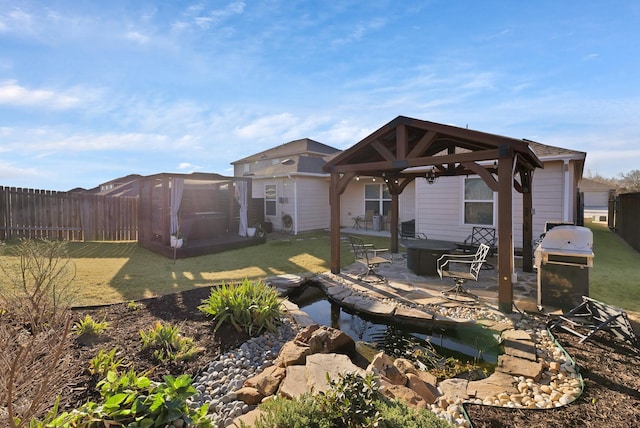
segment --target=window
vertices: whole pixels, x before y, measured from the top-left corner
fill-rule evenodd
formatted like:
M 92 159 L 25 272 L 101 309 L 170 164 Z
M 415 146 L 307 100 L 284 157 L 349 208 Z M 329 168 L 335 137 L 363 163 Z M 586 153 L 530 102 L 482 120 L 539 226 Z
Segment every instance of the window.
M 481 178 L 465 178 L 464 185 L 464 224 L 493 225 L 494 211 L 494 197 L 493 192 Z
M 369 212 L 371 211 L 376 215 L 388 215 L 391 209 L 391 195 L 386 184 L 376 184 L 365 184 L 365 212 Z
M 265 207 L 265 215 L 270 216 L 276 216 L 276 211 L 277 193 L 275 184 L 265 184 L 265 197 L 264 201 Z

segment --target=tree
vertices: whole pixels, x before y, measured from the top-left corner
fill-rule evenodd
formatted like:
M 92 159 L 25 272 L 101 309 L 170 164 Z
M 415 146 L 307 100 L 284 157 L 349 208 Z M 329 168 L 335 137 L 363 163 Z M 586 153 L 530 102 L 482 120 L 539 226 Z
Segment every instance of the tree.
M 623 189 L 623 193 L 636 192 L 640 192 L 640 170 L 633 170 L 628 173 L 620 173 L 619 176 L 620 177 L 619 181 L 620 185 Z

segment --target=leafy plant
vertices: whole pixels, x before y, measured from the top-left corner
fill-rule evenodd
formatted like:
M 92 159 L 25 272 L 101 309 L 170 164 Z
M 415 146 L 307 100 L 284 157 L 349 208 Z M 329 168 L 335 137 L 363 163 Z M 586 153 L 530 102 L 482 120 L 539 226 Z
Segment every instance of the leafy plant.
M 164 382 L 153 382 L 145 375 L 138 376 L 132 369 L 121 375 L 111 371 L 98 385 L 102 399 L 101 403 L 88 402 L 79 409 L 59 414 L 50 413 L 45 421 L 35 422 L 31 426 L 80 427 L 100 427 L 105 426 L 141 428 L 164 427 L 179 419 L 183 420 L 186 426 L 211 427 L 211 422 L 207 417 L 208 405 L 204 405 L 196 410 L 190 409 L 186 401 L 198 392 L 192 385 L 192 379 L 188 374 L 175 377 L 167 375 L 163 378 Z
M 91 316 L 87 314 L 84 318 L 74 323 L 73 330 L 77 335 L 82 336 L 96 336 L 104 332 L 108 327 L 108 321 L 103 321 L 99 322 L 94 320 Z
M 135 311 L 140 309 L 140 306 L 134 301 L 132 300 L 127 303 L 127 308 L 132 311 Z
M 334 425 L 355 428 L 365 426 L 378 426 L 381 417 L 375 403 L 381 399 L 381 394 L 374 375 L 370 372 L 364 377 L 354 373 L 340 374 L 338 380 L 331 380 L 327 372 L 326 378 L 330 388 L 325 392 L 320 392 L 320 402 L 324 411 L 334 423 Z
M 141 330 L 140 333 L 142 341 L 143 350 L 152 348 L 154 357 L 160 361 L 174 360 L 187 360 L 194 357 L 201 350 L 195 346 L 192 338 L 181 336 L 179 326 L 165 325 L 158 321 L 147 333 Z
M 390 400 L 379 392 L 377 380 L 371 373 L 363 377 L 355 374 L 342 375 L 338 380 L 330 381 L 330 386 L 326 393 L 314 396 L 305 394 L 292 400 L 281 398 L 275 398 L 260 405 L 261 415 L 253 424 L 253 428 L 340 428 L 363 427 L 408 428 L 439 428 L 450 427 L 448 423 L 429 411 L 410 408 L 402 401 Z
M 212 288 L 209 298 L 203 300 L 203 304 L 199 306 L 199 310 L 213 317 L 216 324 L 213 331 L 217 331 L 224 322 L 229 322 L 239 331 L 245 330 L 251 336 L 258 335 L 265 330 L 275 332 L 283 314 L 280 304 L 280 300 L 276 290 L 261 281 L 253 282 L 246 278 L 239 285 L 232 283 L 222 285 L 216 288 Z
M 124 358 L 116 359 L 117 348 L 113 348 L 110 352 L 105 352 L 104 350 L 100 350 L 97 356 L 92 359 L 90 363 L 89 371 L 92 375 L 96 374 L 102 377 L 106 376 L 108 372 L 117 372 L 118 368 L 121 366 Z

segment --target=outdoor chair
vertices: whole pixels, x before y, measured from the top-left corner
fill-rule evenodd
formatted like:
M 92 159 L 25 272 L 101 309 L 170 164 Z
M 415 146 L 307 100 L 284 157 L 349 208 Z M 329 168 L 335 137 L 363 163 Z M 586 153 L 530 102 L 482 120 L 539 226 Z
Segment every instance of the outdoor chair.
M 404 222 L 399 225 L 398 235 L 401 245 L 406 246 L 406 242 L 417 240 L 427 240 L 428 238 L 426 234 L 418 232 L 415 232 L 415 226 L 414 222 L 408 225 L 408 222 Z
M 388 249 L 374 249 L 372 244 L 365 244 L 361 238 L 350 235 L 349 239 L 355 256 L 356 262 L 366 265 L 367 270 L 358 276 L 357 279 L 368 281 L 364 278 L 373 276 L 377 278 L 378 281 L 385 281 L 384 277 L 374 270 L 381 264 L 387 263 L 391 264 L 393 259 L 380 256 L 379 253 L 388 252 Z
M 490 247 L 485 244 L 479 244 L 478 248 L 475 254 L 443 254 L 437 261 L 437 271 L 441 279 L 445 277 L 454 279 L 455 285 L 451 288 L 442 292 L 443 296 L 455 300 L 460 296 L 471 297 L 477 300 L 477 296 L 471 293 L 464 288 L 464 284 L 469 280 L 477 281 L 480 270 L 485 261 Z

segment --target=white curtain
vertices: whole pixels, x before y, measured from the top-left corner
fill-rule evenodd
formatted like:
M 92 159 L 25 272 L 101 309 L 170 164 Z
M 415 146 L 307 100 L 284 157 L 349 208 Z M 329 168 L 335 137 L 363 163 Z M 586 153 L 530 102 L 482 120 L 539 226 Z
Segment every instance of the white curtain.
M 235 182 L 235 197 L 240 206 L 239 231 L 239 236 L 247 236 L 247 228 L 248 224 L 247 213 L 247 182 L 244 180 L 239 180 Z
M 170 186 L 170 233 L 172 234 L 178 231 L 180 227 L 178 216 L 178 213 L 180 206 L 184 189 L 184 178 L 177 178 L 173 177 L 171 181 Z

